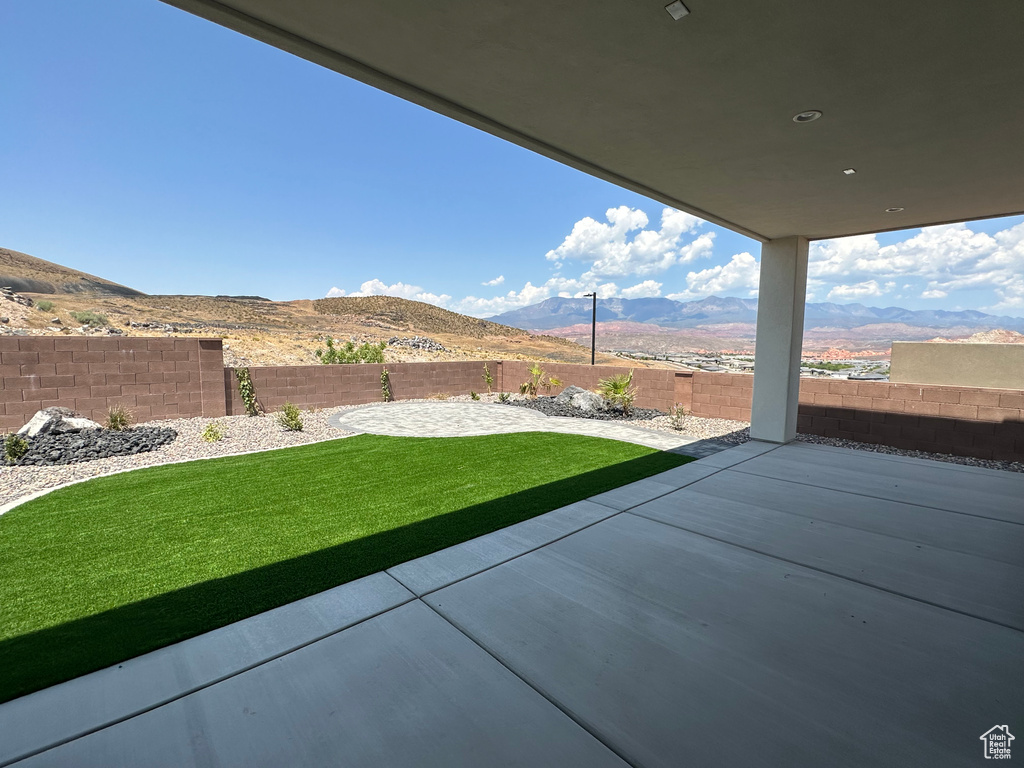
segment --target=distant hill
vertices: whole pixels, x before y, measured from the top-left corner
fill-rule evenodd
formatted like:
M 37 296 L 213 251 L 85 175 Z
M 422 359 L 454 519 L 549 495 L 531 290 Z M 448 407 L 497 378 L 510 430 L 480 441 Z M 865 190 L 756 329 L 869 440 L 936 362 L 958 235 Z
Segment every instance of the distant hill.
M 315 311 L 320 314 L 352 317 L 379 323 L 383 326 L 398 329 L 408 328 L 428 333 L 449 333 L 478 338 L 486 336 L 522 336 L 525 332 L 518 328 L 460 314 L 426 303 L 388 296 L 367 296 L 363 297 L 344 297 L 319 299 L 313 302 Z
M 84 293 L 119 296 L 145 296 L 141 292 L 119 284 L 22 253 L 0 247 L 0 287 L 9 287 L 18 292 L 45 294 L 75 294 Z
M 700 300 L 684 302 L 661 298 L 625 299 L 600 299 L 596 310 L 598 322 L 629 322 L 650 324 L 664 328 L 687 329 L 711 325 L 752 324 L 756 322 L 757 299 L 711 297 Z M 898 307 L 876 308 L 861 304 L 807 303 L 805 310 L 805 329 L 849 329 L 878 324 L 898 324 L 906 326 L 936 328 L 969 328 L 979 330 L 999 329 L 1024 331 L 1024 318 L 989 315 L 978 311 L 910 310 Z M 592 299 L 557 297 L 489 318 L 494 321 L 532 330 L 550 330 L 591 323 Z

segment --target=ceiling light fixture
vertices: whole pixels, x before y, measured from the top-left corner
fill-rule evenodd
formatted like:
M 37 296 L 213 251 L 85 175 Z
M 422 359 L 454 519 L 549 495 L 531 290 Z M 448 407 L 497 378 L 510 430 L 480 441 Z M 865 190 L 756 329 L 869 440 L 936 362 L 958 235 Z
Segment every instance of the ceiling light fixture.
M 846 175 L 852 175 L 856 174 L 856 170 L 853 168 L 847 168 L 842 171 Z
M 892 213 L 901 212 L 905 210 L 903 207 L 891 207 L 886 209 L 885 210 L 886 213 Z
M 822 112 L 817 110 L 807 110 L 796 115 L 792 118 L 793 122 L 800 123 L 807 123 L 816 120 L 822 116 Z
M 683 2 L 677 0 L 664 7 L 665 9 L 673 19 L 677 21 L 687 16 L 690 12 Z

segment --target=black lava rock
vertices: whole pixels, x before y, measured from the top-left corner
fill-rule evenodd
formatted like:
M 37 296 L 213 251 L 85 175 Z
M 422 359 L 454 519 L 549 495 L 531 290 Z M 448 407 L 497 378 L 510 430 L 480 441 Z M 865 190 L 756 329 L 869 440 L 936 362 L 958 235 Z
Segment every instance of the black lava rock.
M 615 408 L 597 411 L 584 411 L 567 404 L 558 403 L 554 397 L 538 397 L 534 399 L 509 400 L 506 405 L 530 408 L 551 416 L 558 416 L 604 420 L 612 420 L 625 421 L 649 419 L 667 414 L 655 409 L 633 408 L 628 415 Z
M 49 466 L 77 463 L 115 456 L 133 455 L 151 451 L 171 442 L 177 437 L 177 432 L 171 428 L 153 427 L 137 427 L 120 431 L 93 429 L 70 432 L 41 434 L 28 440 L 30 450 L 16 463 L 20 465 Z

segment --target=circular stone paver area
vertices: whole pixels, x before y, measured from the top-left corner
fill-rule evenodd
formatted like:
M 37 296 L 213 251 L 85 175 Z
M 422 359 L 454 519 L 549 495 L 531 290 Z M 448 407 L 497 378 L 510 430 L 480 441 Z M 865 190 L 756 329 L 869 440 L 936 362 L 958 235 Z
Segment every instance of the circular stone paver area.
M 407 403 L 398 402 L 371 405 L 335 414 L 329 421 L 331 425 L 344 430 L 382 435 L 420 437 L 452 437 L 536 431 L 543 431 L 586 435 L 626 441 L 662 450 L 667 450 L 694 442 L 694 438 L 657 432 L 617 422 L 549 416 L 530 409 L 496 404 L 475 403 L 423 402 Z

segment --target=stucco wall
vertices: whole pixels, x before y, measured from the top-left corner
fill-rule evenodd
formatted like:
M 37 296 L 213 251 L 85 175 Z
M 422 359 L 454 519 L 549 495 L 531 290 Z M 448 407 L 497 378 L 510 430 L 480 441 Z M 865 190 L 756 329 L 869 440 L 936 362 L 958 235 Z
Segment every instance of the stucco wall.
M 892 348 L 890 382 L 989 388 L 1024 389 L 1024 344 L 929 343 L 925 342 L 894 342 Z

